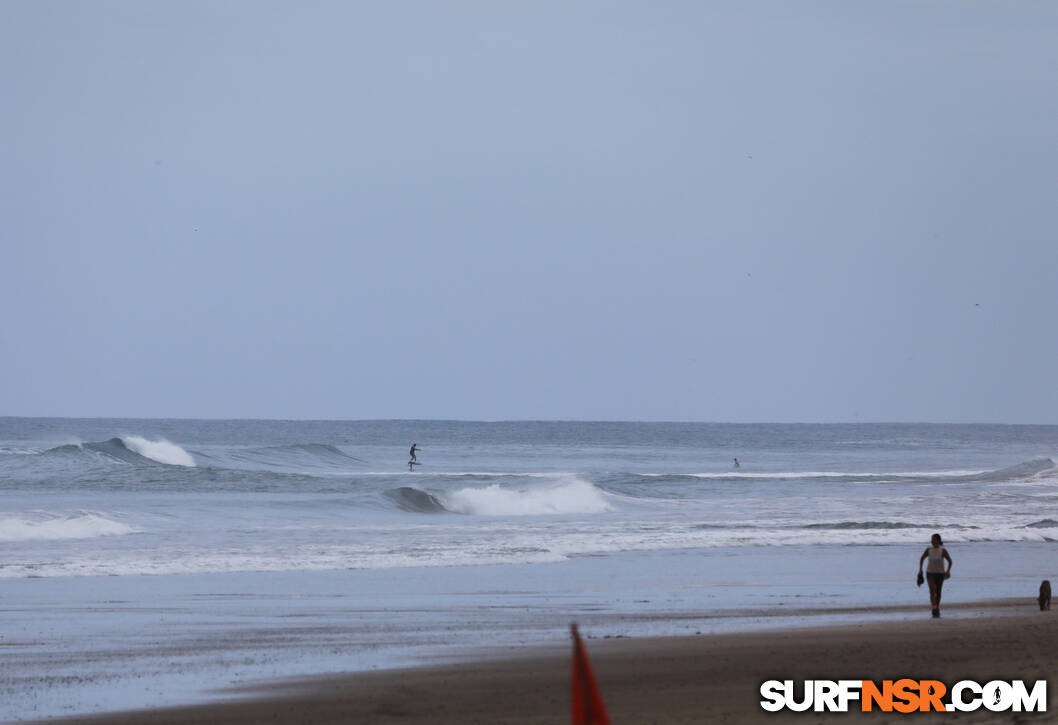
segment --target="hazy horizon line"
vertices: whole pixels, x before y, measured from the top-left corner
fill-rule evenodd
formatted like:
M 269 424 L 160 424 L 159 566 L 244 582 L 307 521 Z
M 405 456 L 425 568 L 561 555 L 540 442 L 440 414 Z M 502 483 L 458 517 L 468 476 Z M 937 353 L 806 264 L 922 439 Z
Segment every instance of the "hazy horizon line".
M 402 422 L 411 423 L 460 423 L 483 424 L 526 423 L 628 424 L 717 425 L 742 426 L 778 425 L 870 425 L 874 426 L 891 425 L 971 426 L 1058 427 L 1058 423 L 977 421 L 903 420 L 809 421 L 805 420 L 739 421 L 705 420 L 647 419 L 517 418 L 484 419 L 472 418 L 381 418 L 377 417 L 355 418 L 242 417 L 126 416 L 0 415 L 0 420 L 71 420 L 94 421 L 112 420 L 214 422 L 250 422 L 340 423 Z

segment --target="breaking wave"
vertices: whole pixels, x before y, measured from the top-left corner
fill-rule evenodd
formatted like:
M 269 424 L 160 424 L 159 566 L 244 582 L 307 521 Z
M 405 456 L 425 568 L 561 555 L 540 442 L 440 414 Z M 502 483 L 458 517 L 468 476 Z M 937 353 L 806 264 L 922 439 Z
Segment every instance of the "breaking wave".
M 185 450 L 179 446 L 164 440 L 153 441 L 137 436 L 130 436 L 119 439 L 126 448 L 148 459 L 164 464 L 191 467 L 195 467 L 194 458 Z
M 9 542 L 39 540 L 55 540 L 86 539 L 107 536 L 117 536 L 139 532 L 135 528 L 91 512 L 80 512 L 69 515 L 61 515 L 42 513 L 29 516 L 24 515 L 0 517 L 0 542 Z
M 556 514 L 601 513 L 612 509 L 603 492 L 588 482 L 578 479 L 572 479 L 553 484 L 520 489 L 508 488 L 495 483 L 484 487 L 467 487 L 447 492 L 435 491 L 431 493 L 414 487 L 401 487 L 383 492 L 385 496 L 404 511 L 423 513 L 445 512 L 489 516 L 526 516 Z
M 611 509 L 602 491 L 586 481 L 575 478 L 553 485 L 516 489 L 504 488 L 496 484 L 481 488 L 464 488 L 441 496 L 447 509 L 460 513 L 490 516 L 511 516 L 557 514 L 602 513 Z
M 143 463 L 147 461 L 168 465 L 188 467 L 196 467 L 196 462 L 191 454 L 178 445 L 161 439 L 154 441 L 138 436 L 113 437 L 106 441 L 63 445 L 43 451 L 41 455 L 50 456 L 62 456 L 81 453 L 88 451 L 101 454 L 128 463 Z

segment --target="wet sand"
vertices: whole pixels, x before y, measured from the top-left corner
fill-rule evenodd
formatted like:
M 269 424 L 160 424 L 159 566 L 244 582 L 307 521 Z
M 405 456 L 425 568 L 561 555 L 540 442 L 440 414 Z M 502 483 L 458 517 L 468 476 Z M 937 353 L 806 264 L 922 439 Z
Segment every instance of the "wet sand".
M 922 618 L 848 625 L 669 638 L 596 639 L 585 629 L 586 644 L 613 723 L 647 723 L 872 721 L 876 723 L 899 721 L 907 716 L 879 713 L 767 713 L 760 708 L 759 687 L 767 679 L 896 679 L 902 677 L 937 679 L 950 684 L 960 680 L 1055 680 L 1058 675 L 1058 612 L 1038 612 L 1030 602 L 1003 605 L 1003 616 L 965 617 L 977 604 L 949 607 L 950 617 L 932 621 L 923 606 Z M 221 724 L 292 723 L 569 723 L 570 651 L 566 648 L 510 652 L 507 658 L 490 658 L 450 665 L 338 675 L 271 684 L 257 691 L 242 691 L 238 700 L 214 704 L 60 720 L 101 725 L 217 723 Z M 915 722 L 1058 722 L 1058 705 L 1043 713 L 915 713 Z

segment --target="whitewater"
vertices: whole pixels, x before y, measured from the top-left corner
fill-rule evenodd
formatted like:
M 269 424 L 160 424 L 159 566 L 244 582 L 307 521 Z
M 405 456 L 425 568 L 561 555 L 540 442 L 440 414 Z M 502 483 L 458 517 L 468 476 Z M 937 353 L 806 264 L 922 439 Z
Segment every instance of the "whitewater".
M 162 681 L 168 702 L 201 699 L 207 683 L 415 663 L 471 647 L 561 639 L 569 619 L 604 622 L 618 635 L 666 634 L 755 626 L 784 607 L 838 612 L 864 602 L 905 605 L 922 599 L 911 578 L 929 535 L 940 531 L 958 563 L 951 598 L 1010 597 L 1053 577 L 1058 527 L 1058 427 L 966 425 L 756 425 L 637 423 L 393 421 L 223 421 L 0 418 L 0 604 L 16 614 L 3 635 L 8 665 L 0 671 L 0 720 L 129 706 L 146 697 L 109 663 L 117 650 Z M 227 632 L 224 654 L 201 657 L 179 643 L 212 641 L 217 632 Z M 27 684 L 58 672 L 66 683 L 40 691 Z M 415 441 L 421 466 L 408 471 L 408 448 Z M 272 633 L 266 638 L 237 636 L 244 628 Z M 292 637 L 291 621 L 306 625 Z

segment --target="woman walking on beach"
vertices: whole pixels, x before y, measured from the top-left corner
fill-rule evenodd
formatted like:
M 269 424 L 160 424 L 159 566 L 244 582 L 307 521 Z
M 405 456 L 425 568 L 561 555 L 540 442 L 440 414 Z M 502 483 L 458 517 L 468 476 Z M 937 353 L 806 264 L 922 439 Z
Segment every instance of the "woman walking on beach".
M 936 618 L 940 617 L 939 605 L 944 581 L 951 576 L 950 572 L 952 564 L 952 558 L 945 547 L 939 534 L 934 534 L 931 538 L 931 545 L 927 547 L 920 558 L 918 578 L 918 583 L 920 586 L 923 580 L 922 564 L 928 559 L 926 570 L 926 577 L 928 581 L 932 611 L 932 616 Z M 947 570 L 943 563 L 947 560 Z

